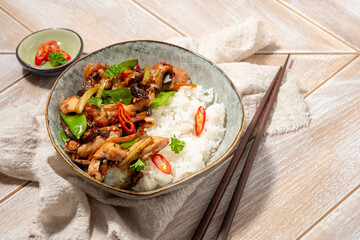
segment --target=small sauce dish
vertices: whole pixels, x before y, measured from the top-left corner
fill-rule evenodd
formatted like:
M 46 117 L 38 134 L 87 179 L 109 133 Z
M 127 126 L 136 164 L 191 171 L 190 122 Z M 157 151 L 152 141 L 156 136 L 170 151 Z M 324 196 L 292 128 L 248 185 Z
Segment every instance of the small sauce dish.
M 45 76 L 53 76 L 61 74 L 64 70 L 76 60 L 79 59 L 83 50 L 83 43 L 82 39 L 79 34 L 69 29 L 61 28 L 51 28 L 38 31 L 29 35 L 22 40 L 19 44 L 16 49 L 16 56 L 23 68 L 35 74 Z M 52 67 L 48 61 L 44 61 L 43 63 L 38 66 L 35 65 L 35 57 L 38 49 L 41 44 L 54 40 L 59 44 L 59 48 L 67 52 L 72 58 L 66 63 L 60 66 Z

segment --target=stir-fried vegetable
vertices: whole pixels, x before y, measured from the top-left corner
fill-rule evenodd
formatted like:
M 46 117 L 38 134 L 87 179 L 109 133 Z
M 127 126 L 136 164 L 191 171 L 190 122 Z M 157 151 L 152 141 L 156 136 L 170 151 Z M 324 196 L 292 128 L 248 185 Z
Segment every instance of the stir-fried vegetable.
M 169 162 L 160 154 L 154 154 L 151 158 L 153 163 L 154 163 L 159 170 L 166 174 L 170 174 L 171 172 L 171 166 Z
M 206 114 L 205 109 L 201 106 L 200 106 L 195 116 L 195 127 L 196 135 L 199 137 L 204 128 L 206 119 Z
M 172 148 L 170 149 L 177 154 L 182 151 L 185 146 L 185 141 L 182 141 L 180 140 L 174 135 L 175 136 L 171 137 L 171 143 L 168 145 Z
M 142 84 L 145 85 L 148 81 L 150 77 L 150 69 L 148 65 L 145 65 L 144 70 L 144 75 L 142 80 Z
M 95 85 L 94 87 L 87 90 L 80 99 L 80 100 L 75 109 L 76 113 L 81 113 L 83 110 L 87 101 L 90 99 L 93 94 L 95 94 L 98 88 L 98 85 Z
M 128 149 L 129 148 L 137 142 L 138 142 L 138 138 L 134 138 L 136 139 L 133 139 L 129 141 L 124 142 L 120 144 L 121 148 L 126 149 Z
M 125 68 L 127 69 L 131 69 L 135 67 L 138 63 L 138 59 L 131 59 L 127 60 L 119 64 L 121 65 Z
M 64 130 L 59 130 L 59 135 L 64 144 L 66 143 L 69 138 L 65 133 Z
M 127 105 L 131 103 L 132 99 L 131 90 L 130 92 L 129 88 L 119 88 L 121 89 L 109 90 L 104 90 L 102 94 L 102 99 L 104 104 L 108 104 L 117 103 L 115 102 L 121 101 L 121 103 Z
M 61 111 L 60 115 L 65 122 L 69 128 L 70 130 L 77 139 L 80 139 L 82 135 L 85 132 L 87 125 L 86 117 L 84 113 L 74 115 L 72 114 L 63 114 Z
M 100 82 L 100 86 L 97 91 L 96 93 L 96 97 L 101 98 L 103 92 L 105 88 L 105 84 L 106 85 L 108 79 L 102 79 Z
M 166 92 L 160 92 L 154 99 L 150 106 L 151 109 L 154 109 L 165 103 L 168 99 L 176 93 L 176 91 L 170 91 Z
M 147 145 L 148 145 L 153 141 L 151 137 L 148 137 L 138 142 L 136 146 L 135 145 L 131 148 L 126 157 L 126 158 L 122 160 L 122 161 L 119 165 L 120 168 L 125 169 L 128 164 L 135 159 L 136 159 L 137 155 L 141 153 Z

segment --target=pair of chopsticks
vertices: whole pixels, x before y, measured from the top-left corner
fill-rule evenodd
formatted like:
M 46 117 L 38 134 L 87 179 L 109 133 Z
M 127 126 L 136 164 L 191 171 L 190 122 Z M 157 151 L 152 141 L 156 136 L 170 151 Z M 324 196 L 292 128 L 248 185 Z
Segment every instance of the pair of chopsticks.
M 258 129 L 243 168 L 232 198 L 225 216 L 217 238 L 217 240 L 225 240 L 229 231 L 239 203 L 255 158 L 263 133 L 273 105 L 277 97 L 279 89 L 290 55 L 289 53 L 283 66 L 279 68 L 277 73 L 269 88 L 263 98 L 240 143 L 234 154 L 234 156 L 229 165 L 208 207 L 193 236 L 192 240 L 199 240 L 203 238 L 229 183 L 245 150 L 246 146 L 250 139 L 258 122 L 260 121 Z

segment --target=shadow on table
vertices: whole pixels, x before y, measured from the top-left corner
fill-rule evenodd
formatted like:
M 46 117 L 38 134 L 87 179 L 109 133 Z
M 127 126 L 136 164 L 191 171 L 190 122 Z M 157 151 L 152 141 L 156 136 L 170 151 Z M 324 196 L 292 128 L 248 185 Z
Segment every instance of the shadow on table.
M 25 70 L 23 70 L 24 79 L 28 82 L 37 87 L 50 90 L 58 77 L 59 76 L 53 76 L 49 77 L 37 75 L 29 72 Z
M 252 221 L 256 220 L 258 215 L 262 212 L 266 204 L 268 195 L 271 190 L 271 185 L 274 179 L 271 162 L 267 153 L 261 153 L 255 160 L 240 203 L 236 214 L 234 218 L 234 223 L 231 229 L 237 232 L 245 231 Z M 167 226 L 162 234 L 158 239 L 160 240 L 171 239 L 191 239 L 202 217 L 227 167 L 228 163 L 226 163 L 208 175 L 198 187 L 196 191 L 191 195 L 185 203 L 183 208 L 177 213 L 173 221 Z M 240 162 L 238 167 L 227 189 L 204 238 L 205 239 L 215 239 L 220 228 L 228 206 L 235 188 L 247 155 L 250 146 L 248 146 L 243 157 Z M 261 151 L 262 144 L 258 150 Z M 230 231 L 229 236 L 232 236 Z

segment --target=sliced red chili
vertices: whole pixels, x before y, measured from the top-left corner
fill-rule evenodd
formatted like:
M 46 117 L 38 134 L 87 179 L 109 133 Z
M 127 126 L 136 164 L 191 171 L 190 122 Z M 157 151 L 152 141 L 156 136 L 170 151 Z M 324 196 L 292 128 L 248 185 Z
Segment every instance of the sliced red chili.
M 138 72 L 140 69 L 139 63 L 137 63 L 136 66 L 135 70 Z
M 159 170 L 166 174 L 170 174 L 171 172 L 171 166 L 169 162 L 160 154 L 155 154 L 151 156 L 152 161 L 156 166 Z
M 71 57 L 68 53 L 61 49 L 53 48 L 51 46 L 50 50 L 51 48 L 51 52 L 61 52 L 62 53 L 64 58 L 67 60 L 71 60 Z
M 118 116 L 119 122 L 124 130 L 127 134 L 134 134 L 136 131 L 135 125 L 134 124 L 130 116 L 129 116 L 121 103 L 119 103 L 118 110 Z
M 203 130 L 205 125 L 206 118 L 206 114 L 205 109 L 201 106 L 200 106 L 195 116 L 195 127 L 196 135 L 199 136 Z
M 46 43 L 51 47 L 52 44 L 56 49 L 59 49 L 58 43 L 55 41 L 53 40 Z
M 47 43 L 43 43 L 45 44 L 41 44 L 36 53 L 35 60 L 35 65 L 40 65 L 43 61 L 47 59 L 49 52 L 49 44 Z

